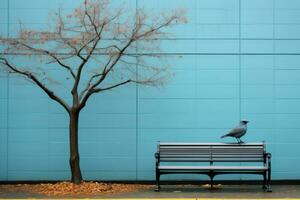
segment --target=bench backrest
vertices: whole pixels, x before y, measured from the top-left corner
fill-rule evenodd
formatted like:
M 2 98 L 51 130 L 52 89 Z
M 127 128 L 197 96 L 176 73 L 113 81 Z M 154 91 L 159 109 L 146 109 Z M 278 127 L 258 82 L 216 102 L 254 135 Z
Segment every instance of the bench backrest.
M 163 162 L 264 162 L 265 144 L 263 143 L 244 143 L 240 144 L 232 143 L 234 144 L 222 143 L 162 143 L 158 142 L 158 152 L 160 156 L 160 161 Z

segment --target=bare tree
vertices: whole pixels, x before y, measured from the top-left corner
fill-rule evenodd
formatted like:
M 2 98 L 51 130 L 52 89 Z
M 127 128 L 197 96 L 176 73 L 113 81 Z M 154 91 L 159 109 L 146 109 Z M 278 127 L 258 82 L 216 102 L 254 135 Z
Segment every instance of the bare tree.
M 168 66 L 155 66 L 148 63 L 146 57 L 161 59 L 158 55 L 150 52 L 159 51 L 159 38 L 166 36 L 165 28 L 180 23 L 187 23 L 183 11 L 177 10 L 167 13 L 162 13 L 157 16 L 148 17 L 143 9 L 134 10 L 132 17 L 123 7 L 111 8 L 110 0 L 85 0 L 81 6 L 68 15 L 59 12 L 55 13 L 53 26 L 47 31 L 24 29 L 20 24 L 20 31 L 17 37 L 0 38 L 2 51 L 0 55 L 0 64 L 7 72 L 19 75 L 29 80 L 40 88 L 53 100 L 60 104 L 69 115 L 70 163 L 72 182 L 77 184 L 83 181 L 79 161 L 78 138 L 78 123 L 80 111 L 84 108 L 89 99 L 92 95 L 116 88 L 123 85 L 131 83 L 144 84 L 154 86 L 162 84 L 168 74 L 166 70 Z M 62 82 L 58 77 L 50 77 L 49 68 L 54 66 L 61 69 L 65 81 L 73 99 L 69 102 L 57 94 L 52 88 L 51 82 Z M 26 62 L 15 61 L 21 57 L 26 58 Z

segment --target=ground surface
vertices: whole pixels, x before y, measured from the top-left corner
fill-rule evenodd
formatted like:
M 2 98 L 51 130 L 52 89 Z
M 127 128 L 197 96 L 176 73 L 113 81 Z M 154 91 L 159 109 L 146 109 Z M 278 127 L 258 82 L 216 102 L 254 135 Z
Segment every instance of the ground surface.
M 152 185 L 132 184 L 116 184 L 96 182 L 84 182 L 78 185 L 67 182 L 58 182 L 60 183 L 32 184 L 4 184 L 0 185 L 0 198 L 23 198 L 27 197 L 38 198 L 47 198 L 51 199 L 54 198 L 83 198 L 87 197 L 90 198 L 95 198 L 105 196 L 109 196 L 118 195 L 126 193 L 131 193 L 146 190 L 154 187 Z
M 55 184 L 20 184 L 10 185 L 4 184 L 0 185 L 0 198 L 35 198 L 48 199 L 89 198 L 109 198 L 113 199 L 122 198 L 141 198 L 145 199 L 154 198 L 220 198 L 228 198 L 243 199 L 247 198 L 252 199 L 259 199 L 264 198 L 268 199 L 273 198 L 300 198 L 300 185 L 273 185 L 273 192 L 269 193 L 263 191 L 260 185 L 219 185 L 212 190 L 206 185 L 162 185 L 162 190 L 159 192 L 154 192 L 154 185 L 132 184 L 112 184 L 92 182 L 87 182 L 78 186 L 67 182 L 63 182 Z

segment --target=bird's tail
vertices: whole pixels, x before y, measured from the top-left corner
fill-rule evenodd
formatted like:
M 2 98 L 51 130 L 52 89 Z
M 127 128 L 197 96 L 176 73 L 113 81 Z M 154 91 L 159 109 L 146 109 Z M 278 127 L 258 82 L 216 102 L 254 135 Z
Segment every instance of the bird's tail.
M 223 138 L 227 137 L 227 135 L 223 135 L 223 136 L 220 137 Z

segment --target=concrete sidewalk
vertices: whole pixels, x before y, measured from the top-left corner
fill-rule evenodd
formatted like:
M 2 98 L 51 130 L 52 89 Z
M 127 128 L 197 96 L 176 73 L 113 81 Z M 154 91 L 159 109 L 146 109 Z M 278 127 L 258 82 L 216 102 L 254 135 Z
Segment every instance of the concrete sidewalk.
M 162 185 L 162 188 L 160 192 L 155 192 L 154 187 L 150 189 L 145 189 L 129 193 L 107 194 L 99 196 L 70 196 L 62 198 L 63 197 L 50 197 L 44 196 L 37 194 L 30 194 L 19 192 L 10 193 L 9 191 L 3 192 L 2 190 L 0 193 L 0 199 L 68 199 L 135 199 L 165 199 L 163 200 L 172 199 L 189 199 L 193 200 L 198 199 L 300 199 L 300 185 L 274 185 L 272 188 L 274 192 L 265 192 L 261 189 L 261 185 L 248 185 L 222 185 L 212 190 L 206 187 L 199 185 Z
M 203 199 L 210 199 L 214 198 L 219 199 L 258 199 L 265 198 L 263 199 L 284 198 L 300 198 L 300 185 L 276 185 L 272 186 L 273 192 L 265 192 L 261 189 L 261 185 L 222 185 L 215 189 L 211 190 L 210 188 L 196 185 L 163 185 L 160 192 L 155 192 L 152 190 L 141 191 L 137 192 L 117 195 L 112 196 L 111 198 L 174 198 L 180 198 Z

